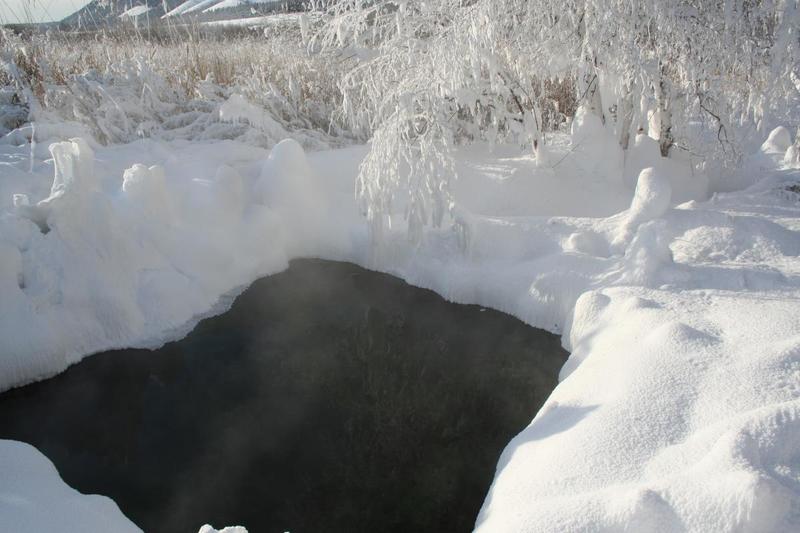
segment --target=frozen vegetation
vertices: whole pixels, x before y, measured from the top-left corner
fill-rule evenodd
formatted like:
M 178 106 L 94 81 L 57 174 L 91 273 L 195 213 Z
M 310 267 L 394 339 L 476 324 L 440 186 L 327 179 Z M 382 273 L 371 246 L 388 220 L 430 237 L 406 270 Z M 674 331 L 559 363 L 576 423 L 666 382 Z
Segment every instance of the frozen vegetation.
M 493 307 L 561 335 L 571 356 L 549 401 L 505 450 L 475 526 L 478 531 L 791 531 L 800 528 L 800 88 L 797 2 L 640 3 L 605 0 L 562 3 L 513 1 L 351 2 L 321 5 L 315 17 L 298 16 L 293 37 L 266 39 L 263 50 L 295 50 L 274 65 L 248 54 L 249 35 L 230 47 L 211 38 L 194 45 L 195 60 L 187 62 L 179 45 L 120 44 L 85 72 L 78 67 L 96 48 L 3 35 L 6 87 L 1 94 L 6 133 L 0 148 L 0 389 L 52 376 L 89 354 L 115 347 L 154 346 L 183 335 L 204 315 L 222 312 L 230 298 L 256 278 L 283 270 L 292 257 L 316 257 L 352 261 L 434 290 L 450 300 Z M 135 529 L 108 501 L 69 492 L 43 457 L 15 442 L 0 443 L 1 486 L 0 520 L 34 532 L 41 527 L 29 505 L 46 506 L 63 531 L 89 531 L 102 518 L 105 531 Z M 47 488 L 30 499 L 33 485 Z

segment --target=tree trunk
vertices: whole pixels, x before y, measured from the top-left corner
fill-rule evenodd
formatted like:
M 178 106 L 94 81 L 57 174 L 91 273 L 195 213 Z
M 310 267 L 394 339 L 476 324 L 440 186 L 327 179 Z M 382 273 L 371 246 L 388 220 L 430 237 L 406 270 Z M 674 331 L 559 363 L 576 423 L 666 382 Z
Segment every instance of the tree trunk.
M 586 29 L 586 13 L 584 12 L 581 16 L 578 26 L 578 37 L 581 43 L 582 53 L 584 59 L 582 67 L 578 74 L 577 86 L 578 94 L 578 105 L 584 105 L 594 114 L 601 118 L 601 120 L 605 125 L 605 120 L 600 89 L 598 69 L 598 60 L 595 54 L 590 52 L 587 42 Z
M 630 141 L 630 132 L 632 124 L 634 111 L 633 100 L 633 95 L 635 82 L 632 81 L 624 84 L 624 93 L 620 100 L 617 112 L 618 136 L 618 141 L 623 151 L 628 149 Z
M 800 167 L 800 127 L 798 127 L 794 143 L 788 148 L 784 157 L 784 163 L 788 166 L 792 168 L 796 168 Z
M 582 93 L 578 96 L 583 98 L 584 105 L 594 114 L 601 118 L 602 122 L 605 123 L 605 117 L 603 109 L 602 98 L 599 86 L 599 77 L 597 72 L 590 60 L 587 60 L 587 64 L 580 78 L 582 83 L 579 83 L 579 89 Z
M 668 79 L 665 74 L 665 67 L 661 65 L 660 72 L 660 76 L 656 91 L 657 109 L 659 116 L 659 144 L 662 157 L 668 157 L 671 148 L 674 142 L 672 130 L 672 111 L 671 92 Z

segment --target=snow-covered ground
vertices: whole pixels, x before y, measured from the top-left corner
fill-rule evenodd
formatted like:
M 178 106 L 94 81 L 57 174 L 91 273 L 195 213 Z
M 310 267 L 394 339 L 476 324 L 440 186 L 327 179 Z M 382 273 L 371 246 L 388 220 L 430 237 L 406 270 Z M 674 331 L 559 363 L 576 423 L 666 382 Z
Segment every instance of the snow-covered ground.
M 162 16 L 162 18 L 168 18 L 183 15 L 195 14 L 201 12 L 210 12 L 222 9 L 238 6 L 244 4 L 251 4 L 255 5 L 262 4 L 272 4 L 277 3 L 281 0 L 187 0 Z
M 146 13 L 152 9 L 146 5 L 137 5 L 125 11 L 118 16 L 121 18 L 129 17 L 134 18 L 142 15 Z
M 786 531 L 800 529 L 800 173 L 781 166 L 785 141 L 766 143 L 736 178 L 745 188 L 706 199 L 710 183 L 683 163 L 661 159 L 653 140 L 640 135 L 624 163 L 601 136 L 574 146 L 566 135 L 553 137 L 545 163 L 511 148 L 472 147 L 457 153 L 456 224 L 427 232 L 420 243 L 410 243 L 403 222 L 397 223 L 374 246 L 354 200 L 353 183 L 365 146 L 305 154 L 297 143 L 286 140 L 270 151 L 236 142 L 141 141 L 103 148 L 79 139 L 48 145 L 0 146 L 0 390 L 51 376 L 91 353 L 121 346 L 154 346 L 185 334 L 200 317 L 223 311 L 230 298 L 256 278 L 282 270 L 293 257 L 337 258 L 391 273 L 454 301 L 492 307 L 559 334 L 572 355 L 561 373 L 561 382 L 535 419 L 506 448 L 476 526 L 479 531 Z M 20 476 L 0 478 L 0 518 L 34 531 L 37 524 L 19 503 L 27 498 Z M 66 504 L 76 495 L 59 488 L 49 519 L 93 520 L 95 507 Z M 23 447 L 0 441 L 0 470 L 9 472 Z M 133 526 L 117 511 L 103 531 L 127 531 Z M 58 486 L 53 467 L 30 482 Z M 42 463 L 27 450 L 28 461 Z
M 201 22 L 205 26 L 209 26 L 244 27 L 276 27 L 282 25 L 287 25 L 296 24 L 301 16 L 300 14 L 291 13 L 287 14 L 276 14 L 239 18 L 220 20 Z
M 7 532 L 50 532 L 77 533 L 113 531 L 123 533 L 141 533 L 140 529 L 122 515 L 117 505 L 110 498 L 94 495 L 83 495 L 66 485 L 61 479 L 54 465 L 33 447 L 16 441 L 0 440 L 0 449 L 2 469 L 2 480 L 0 484 L 0 530 Z

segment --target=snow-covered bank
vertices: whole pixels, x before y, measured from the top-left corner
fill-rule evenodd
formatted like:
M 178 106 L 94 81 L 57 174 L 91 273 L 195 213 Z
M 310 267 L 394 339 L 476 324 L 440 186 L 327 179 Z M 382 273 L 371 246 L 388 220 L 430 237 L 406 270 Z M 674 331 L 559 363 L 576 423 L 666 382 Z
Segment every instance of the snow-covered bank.
M 7 209 L 0 222 L 0 387 L 5 388 L 57 373 L 86 354 L 116 346 L 152 345 L 186 332 L 186 325 L 214 308 L 219 298 L 260 276 L 283 269 L 291 257 L 310 256 L 348 260 L 397 275 L 455 301 L 485 305 L 509 312 L 536 326 L 562 333 L 572 356 L 562 372 L 562 382 L 529 427 L 507 447 L 477 525 L 482 531 L 637 530 L 724 530 L 781 531 L 800 526 L 800 428 L 796 423 L 800 399 L 800 197 L 792 190 L 800 180 L 798 170 L 777 170 L 765 150 L 746 190 L 673 206 L 707 186 L 646 155 L 649 139 L 640 138 L 624 174 L 638 176 L 637 194 L 621 180 L 610 181 L 583 152 L 554 143 L 548 166 L 518 153 L 496 154 L 474 149 L 457 154 L 460 180 L 455 189 L 458 225 L 426 233 L 419 244 L 409 243 L 403 224 L 390 230 L 374 250 L 353 198 L 353 179 L 365 150 L 359 147 L 304 156 L 295 142 L 282 143 L 272 154 L 236 143 L 164 143 L 145 141 L 91 151 L 83 142 L 66 142 L 55 146 L 56 182 L 49 191 L 54 165 L 38 147 L 33 174 L 28 174 L 29 148 L 4 147 L 4 179 L 0 184 L 0 206 Z
M 1 370 L 3 388 L 50 376 L 90 353 L 117 346 L 154 344 L 174 335 L 198 313 L 208 312 L 224 294 L 261 276 L 285 268 L 287 261 L 275 217 L 264 208 L 252 206 L 244 213 L 245 200 L 240 177 L 234 168 L 216 165 L 214 175 L 167 184 L 164 167 L 136 164 L 121 173 L 101 175 L 95 167 L 94 154 L 85 142 L 78 140 L 52 145 L 56 176 L 50 194 L 43 200 L 16 195 L 12 214 L 4 216 L 2 227 L 2 291 L 0 331 L 3 340 Z
M 0 485 L 0 529 L 9 532 L 35 532 L 56 531 L 64 533 L 83 533 L 90 532 L 141 533 L 140 529 L 127 519 L 112 500 L 102 496 L 81 494 L 66 485 L 61 479 L 52 463 L 33 447 L 16 441 L 0 440 L 0 453 L 2 468 L 2 481 Z
M 497 476 L 478 520 L 478 531 L 564 530 L 571 531 L 796 531 L 800 442 L 798 359 L 800 352 L 800 292 L 744 294 L 725 290 L 678 291 L 636 288 L 612 288 L 586 293 L 579 299 L 568 343 L 574 352 L 561 383 L 532 424 L 511 442 L 500 459 Z

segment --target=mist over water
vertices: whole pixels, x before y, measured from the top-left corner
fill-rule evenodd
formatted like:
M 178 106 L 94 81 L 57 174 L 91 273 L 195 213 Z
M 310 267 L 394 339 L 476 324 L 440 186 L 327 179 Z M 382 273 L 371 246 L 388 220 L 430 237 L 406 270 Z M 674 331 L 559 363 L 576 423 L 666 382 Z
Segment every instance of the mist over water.
M 557 382 L 557 373 L 567 356 L 556 337 L 499 312 L 449 303 L 429 291 L 412 287 L 397 279 L 348 264 L 300 259 L 285 272 L 255 282 L 224 315 L 202 321 L 189 336 L 155 351 L 123 350 L 91 356 L 55 378 L 0 394 L 0 436 L 32 443 L 53 461 L 66 482 L 81 492 L 109 495 L 124 513 L 147 532 L 193 532 L 203 524 L 247 526 L 251 533 L 293 531 L 471 531 L 504 445 L 530 421 Z

